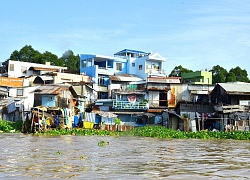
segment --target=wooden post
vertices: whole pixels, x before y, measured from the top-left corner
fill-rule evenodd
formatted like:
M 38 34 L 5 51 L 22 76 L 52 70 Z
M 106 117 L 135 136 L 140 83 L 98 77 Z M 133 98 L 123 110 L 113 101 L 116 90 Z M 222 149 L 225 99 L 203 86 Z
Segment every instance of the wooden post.
M 34 122 L 34 112 L 32 112 L 32 118 L 31 127 L 30 131 L 33 132 Z
M 201 130 L 200 125 L 200 119 L 198 117 L 198 126 L 199 132 Z
M 202 112 L 202 130 L 204 130 L 204 114 Z

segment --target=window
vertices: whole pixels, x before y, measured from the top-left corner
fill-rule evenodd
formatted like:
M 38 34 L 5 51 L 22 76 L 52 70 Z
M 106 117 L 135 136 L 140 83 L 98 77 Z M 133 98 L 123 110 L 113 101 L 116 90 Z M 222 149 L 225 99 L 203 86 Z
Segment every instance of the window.
M 9 71 L 14 71 L 14 64 L 10 64 L 9 67 Z
M 132 67 L 135 67 L 135 63 L 132 63 Z
M 139 70 L 142 70 L 142 65 L 139 65 Z
M 105 76 L 100 75 L 98 78 L 98 85 L 103 86 L 105 86 Z
M 108 99 L 108 93 L 104 92 L 98 92 L 98 99 Z
M 116 63 L 116 70 L 122 71 L 122 63 Z
M 23 89 L 17 89 L 17 96 L 23 96 Z
M 82 68 L 85 68 L 86 66 L 86 61 L 84 59 L 82 62 Z

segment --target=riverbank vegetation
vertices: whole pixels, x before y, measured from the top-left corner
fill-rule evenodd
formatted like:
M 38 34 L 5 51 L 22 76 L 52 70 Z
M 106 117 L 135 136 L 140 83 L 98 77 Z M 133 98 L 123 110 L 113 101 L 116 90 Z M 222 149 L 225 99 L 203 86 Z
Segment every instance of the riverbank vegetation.
M 10 132 L 20 132 L 22 128 L 22 123 L 24 122 L 20 121 L 11 122 L 13 121 L 7 121 L 0 119 L 0 131 L 9 133 Z
M 246 140 L 250 140 L 250 132 L 246 131 L 240 131 L 218 132 L 206 131 L 192 132 L 188 132 L 178 131 L 166 128 L 162 126 L 142 126 L 144 127 L 139 127 L 126 131 L 118 132 L 120 131 L 109 131 L 98 129 L 93 129 L 75 128 L 71 130 L 63 129 L 52 129 L 45 132 L 36 132 L 37 135 L 65 135 L 88 136 L 96 135 L 101 136 L 131 136 L 144 137 L 165 138 L 169 138 L 186 139 L 190 138 L 201 139 L 225 139 Z M 16 132 L 20 132 L 22 127 L 22 121 L 15 122 L 0 120 L 0 131 L 5 132 L 12 132 L 13 129 Z
M 139 136 L 146 137 L 166 138 L 170 138 L 185 139 L 189 138 L 202 139 L 226 139 L 245 140 L 250 140 L 250 132 L 246 131 L 240 131 L 220 132 L 206 131 L 188 132 L 178 131 L 170 129 L 168 129 L 162 126 L 143 126 L 145 127 L 135 128 L 127 132 L 123 132 L 123 135 Z
M 246 140 L 250 140 L 250 132 L 245 131 L 241 131 L 219 132 L 206 131 L 192 132 L 188 132 L 178 131 L 170 129 L 168 129 L 162 126 L 142 126 L 144 127 L 140 127 L 134 128 L 130 130 L 121 132 L 115 131 L 98 130 L 92 129 L 87 129 L 57 130 L 53 130 L 47 131 L 43 134 L 48 135 L 83 135 L 87 136 L 91 135 L 108 136 L 131 136 L 144 137 L 165 138 L 169 138 L 186 139 L 190 138 L 199 139 L 225 139 Z

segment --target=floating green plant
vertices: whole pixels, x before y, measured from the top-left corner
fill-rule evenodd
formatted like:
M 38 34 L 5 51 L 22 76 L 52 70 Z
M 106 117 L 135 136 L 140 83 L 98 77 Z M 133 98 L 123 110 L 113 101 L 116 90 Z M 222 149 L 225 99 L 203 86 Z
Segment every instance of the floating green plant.
M 105 141 L 101 140 L 103 141 L 100 141 L 98 142 L 98 146 L 104 146 L 109 144 L 109 142 Z
M 85 159 L 87 157 L 85 156 L 80 156 L 80 159 Z
M 49 130 L 43 133 L 41 132 L 36 134 L 39 135 L 43 134 L 48 135 L 69 135 L 76 134 L 79 136 L 94 136 L 92 135 L 101 136 L 140 136 L 144 137 L 165 138 L 171 138 L 184 139 L 188 138 L 203 139 L 227 139 L 246 140 L 250 140 L 250 132 L 246 131 L 241 131 L 219 132 L 205 131 L 191 132 L 177 131 L 175 130 L 166 128 L 162 126 L 145 126 L 141 127 L 137 127 L 127 131 L 121 131 L 123 132 L 115 131 L 111 131 L 95 129 L 73 128 L 75 129 L 69 130 L 63 129 Z M 104 146 L 108 144 L 108 142 L 102 141 L 98 142 L 98 146 Z

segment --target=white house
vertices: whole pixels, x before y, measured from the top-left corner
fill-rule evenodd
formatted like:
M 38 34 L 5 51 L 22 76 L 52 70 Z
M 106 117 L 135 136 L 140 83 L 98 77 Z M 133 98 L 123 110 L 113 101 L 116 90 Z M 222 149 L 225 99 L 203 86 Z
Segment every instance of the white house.
M 40 75 L 45 74 L 48 72 L 62 72 L 65 70 L 67 70 L 67 67 L 56 66 L 50 65 L 50 62 L 46 62 L 46 64 L 41 64 L 26 62 L 9 60 L 3 63 L 4 67 L 6 67 L 5 72 L 4 71 L 3 76 L 14 77 L 25 77 L 33 75 Z

